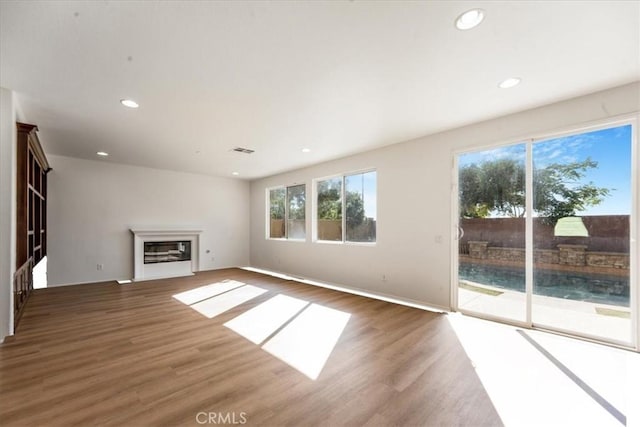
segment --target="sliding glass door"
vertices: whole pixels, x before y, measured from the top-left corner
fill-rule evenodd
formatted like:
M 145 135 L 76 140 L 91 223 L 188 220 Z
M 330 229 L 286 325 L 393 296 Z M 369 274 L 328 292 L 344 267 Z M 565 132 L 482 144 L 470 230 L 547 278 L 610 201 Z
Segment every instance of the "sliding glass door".
M 458 308 L 482 314 L 486 317 L 495 317 L 521 322 L 526 322 L 525 261 L 525 177 L 526 143 L 463 154 L 458 157 L 459 195 L 459 221 Z
M 630 285 L 630 225 L 632 201 L 631 184 L 631 124 L 540 141 L 532 144 L 533 176 L 533 279 L 532 322 L 538 325 L 628 344 L 631 338 Z
M 632 228 L 634 223 L 633 127 L 628 123 L 457 155 L 458 252 L 456 256 L 457 309 L 486 318 L 495 318 L 514 323 L 554 330 L 625 345 L 635 345 L 633 321 L 637 311 L 636 296 L 637 280 L 633 273 L 637 263 L 631 257 L 633 250 Z

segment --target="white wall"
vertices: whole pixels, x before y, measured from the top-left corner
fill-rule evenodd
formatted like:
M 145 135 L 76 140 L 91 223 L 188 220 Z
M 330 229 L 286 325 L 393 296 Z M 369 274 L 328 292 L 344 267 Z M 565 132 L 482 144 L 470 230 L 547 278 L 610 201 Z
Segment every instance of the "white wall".
M 15 177 L 16 173 L 16 115 L 13 91 L 0 87 L 0 342 L 7 336 L 13 334 L 13 277 L 15 270 L 15 261 L 16 199 Z
M 448 308 L 451 303 L 451 251 L 453 243 L 452 190 L 452 161 L 455 150 L 521 140 L 559 129 L 619 115 L 640 111 L 640 83 L 628 85 L 430 136 L 252 182 L 251 189 L 251 266 L 268 269 L 405 299 Z M 265 189 L 272 186 L 306 182 L 308 198 L 307 212 L 311 212 L 311 181 L 315 178 L 371 167 L 377 168 L 378 190 L 377 242 L 374 247 L 312 243 L 310 214 L 307 220 L 307 241 L 303 243 L 265 240 Z M 383 273 L 388 280 L 382 280 Z
M 192 227 L 204 230 L 200 238 L 200 270 L 247 265 L 249 260 L 249 183 L 245 181 L 115 164 L 104 161 L 91 161 L 52 155 L 46 155 L 53 169 L 48 176 L 48 279 L 51 286 L 133 278 L 133 236 L 129 229 L 133 227 Z M 103 271 L 97 271 L 97 264 L 104 264 Z

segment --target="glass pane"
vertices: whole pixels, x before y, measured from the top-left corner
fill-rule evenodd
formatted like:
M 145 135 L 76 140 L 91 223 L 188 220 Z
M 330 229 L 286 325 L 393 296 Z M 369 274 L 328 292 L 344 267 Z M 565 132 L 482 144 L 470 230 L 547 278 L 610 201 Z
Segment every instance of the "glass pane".
M 458 157 L 459 191 L 459 223 L 460 229 L 458 277 L 458 308 L 510 320 L 526 321 L 525 262 L 525 168 L 526 144 L 518 144 L 500 148 L 463 154 Z
M 342 177 L 319 181 L 317 184 L 317 236 L 318 240 L 337 241 L 342 241 Z
M 306 235 L 305 222 L 305 203 L 306 199 L 305 184 L 287 188 L 287 205 L 288 209 L 287 222 L 287 235 L 289 239 L 305 239 Z
M 272 238 L 285 238 L 285 195 L 286 191 L 284 187 L 270 190 L 269 194 L 270 198 L 270 229 L 269 236 Z
M 356 242 L 376 242 L 376 171 L 347 176 L 345 178 L 345 192 L 346 238 L 347 241 Z
M 631 338 L 629 261 L 630 251 L 631 176 L 631 126 L 627 125 L 533 143 L 534 179 L 533 183 L 534 203 L 533 233 L 534 237 L 534 279 L 532 309 L 532 321 L 543 326 L 629 343 Z

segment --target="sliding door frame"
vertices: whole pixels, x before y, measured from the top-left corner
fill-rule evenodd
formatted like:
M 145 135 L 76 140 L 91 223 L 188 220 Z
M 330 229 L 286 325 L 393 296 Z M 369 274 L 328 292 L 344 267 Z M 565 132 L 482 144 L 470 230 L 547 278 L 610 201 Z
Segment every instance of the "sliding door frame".
M 638 124 L 640 120 L 638 113 L 634 113 L 591 122 L 582 125 L 565 127 L 527 137 L 511 139 L 509 142 L 481 145 L 453 151 L 451 177 L 452 181 L 451 206 L 452 217 L 451 250 L 451 310 L 476 317 L 531 329 L 537 329 L 637 351 L 640 351 L 640 292 L 638 256 L 640 255 L 638 245 L 640 222 L 640 181 L 640 150 L 638 146 L 639 132 Z M 570 330 L 535 323 L 532 318 L 533 282 L 534 265 L 533 260 L 533 147 L 535 143 L 566 136 L 606 129 L 631 124 L 631 201 L 629 238 L 630 242 L 630 262 L 629 277 L 630 297 L 629 301 L 631 330 L 630 342 L 621 342 Z M 525 268 L 526 320 L 523 322 L 496 315 L 460 308 L 458 298 L 458 278 L 459 253 L 458 240 L 462 237 L 459 219 L 458 157 L 463 154 L 485 150 L 511 146 L 517 144 L 526 144 L 525 171 L 526 169 L 525 184 L 526 211 L 525 220 Z

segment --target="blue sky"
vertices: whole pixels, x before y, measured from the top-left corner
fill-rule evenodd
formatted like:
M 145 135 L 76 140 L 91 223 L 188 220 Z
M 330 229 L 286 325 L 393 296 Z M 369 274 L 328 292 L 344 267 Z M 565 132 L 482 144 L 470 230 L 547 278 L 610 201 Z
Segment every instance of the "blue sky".
M 347 176 L 346 189 L 348 191 L 357 191 L 363 195 L 365 212 L 365 216 L 370 218 L 377 219 L 377 193 L 376 189 L 377 185 L 377 174 L 374 170 L 363 174 L 359 174 L 351 176 Z
M 535 142 L 533 146 L 533 160 L 536 167 L 545 167 L 553 163 L 566 163 L 585 160 L 588 156 L 599 164 L 596 168 L 588 170 L 582 182 L 592 182 L 597 186 L 611 189 L 610 195 L 599 205 L 578 214 L 585 215 L 596 215 L 629 214 L 631 209 L 631 124 L 617 127 Z M 487 160 L 510 157 L 524 161 L 526 150 L 525 143 L 459 155 L 459 167 L 474 163 L 480 163 Z

